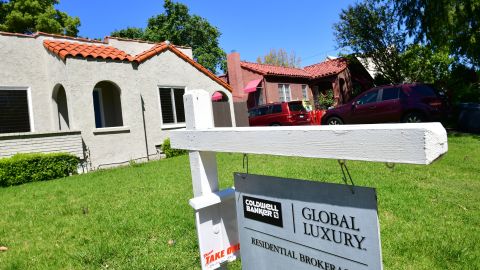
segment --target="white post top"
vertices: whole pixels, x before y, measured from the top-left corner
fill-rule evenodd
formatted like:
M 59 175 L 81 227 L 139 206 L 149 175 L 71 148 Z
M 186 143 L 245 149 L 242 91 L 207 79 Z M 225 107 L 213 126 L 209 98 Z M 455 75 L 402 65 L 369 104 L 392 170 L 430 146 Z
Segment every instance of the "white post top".
M 216 128 L 209 128 L 197 130 L 180 130 L 171 132 L 171 143 L 173 148 L 202 151 L 248 153 L 319 158 L 337 159 L 416 164 L 429 164 L 448 151 L 447 134 L 441 123 L 422 123 L 420 124 L 384 124 L 362 125 L 318 126 L 264 127 Z
M 203 90 L 189 90 L 183 95 L 184 101 L 184 105 L 186 109 L 185 113 L 186 121 L 186 128 L 189 130 L 212 128 L 214 127 L 213 111 L 212 107 L 211 96 L 207 91 Z

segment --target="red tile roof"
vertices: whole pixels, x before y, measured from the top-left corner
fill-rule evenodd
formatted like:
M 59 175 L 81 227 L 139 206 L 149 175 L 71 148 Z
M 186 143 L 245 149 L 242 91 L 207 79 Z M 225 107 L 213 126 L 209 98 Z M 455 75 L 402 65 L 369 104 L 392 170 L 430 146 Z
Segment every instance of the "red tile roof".
M 248 62 L 242 62 L 244 61 L 240 62 L 241 67 L 245 68 L 263 75 L 270 75 L 283 76 L 294 77 L 309 78 L 311 77 L 309 73 L 302 69 L 298 68 L 284 67 L 271 65 L 254 63 Z
M 132 56 L 123 51 L 111 46 L 96 45 L 90 44 L 69 42 L 54 40 L 44 40 L 43 43 L 46 49 L 59 56 L 63 61 L 69 56 L 77 57 L 77 56 L 86 58 L 88 57 L 92 57 L 96 59 L 108 59 L 132 62 L 142 63 L 154 56 L 159 54 L 167 50 L 169 50 L 180 58 L 185 61 L 216 82 L 232 92 L 233 90 L 231 86 L 216 76 L 207 69 L 183 53 L 172 44 L 165 42 L 154 45 L 153 47 L 135 56 Z
M 312 79 L 324 77 L 332 75 L 335 75 L 341 72 L 346 68 L 348 64 L 347 59 L 343 58 L 338 58 L 330 60 L 329 60 L 316 64 L 308 66 L 307 65 L 304 69 L 311 75 Z
M 139 63 L 143 62 L 156 55 L 165 51 L 169 46 L 170 45 L 164 42 L 155 45 L 149 49 L 140 53 L 135 56 L 134 60 L 138 62 Z
M 46 48 L 53 53 L 58 55 L 64 61 L 68 55 L 74 57 L 80 56 L 85 58 L 90 57 L 97 59 L 108 59 L 124 61 L 133 61 L 134 59 L 132 56 L 123 51 L 111 46 L 97 45 L 81 43 L 70 42 L 53 40 L 44 40 L 43 43 Z

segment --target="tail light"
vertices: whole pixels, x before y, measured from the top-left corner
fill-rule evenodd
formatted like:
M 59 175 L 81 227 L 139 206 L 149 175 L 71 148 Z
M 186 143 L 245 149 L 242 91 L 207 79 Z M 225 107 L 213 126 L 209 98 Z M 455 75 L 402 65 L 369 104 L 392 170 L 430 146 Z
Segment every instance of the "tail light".
M 443 103 L 442 100 L 435 98 L 426 98 L 422 101 L 427 104 L 431 106 L 431 107 L 438 108 L 442 107 Z
M 433 100 L 433 101 L 428 102 L 429 105 L 433 107 L 441 107 L 442 105 L 442 101 L 437 100 Z

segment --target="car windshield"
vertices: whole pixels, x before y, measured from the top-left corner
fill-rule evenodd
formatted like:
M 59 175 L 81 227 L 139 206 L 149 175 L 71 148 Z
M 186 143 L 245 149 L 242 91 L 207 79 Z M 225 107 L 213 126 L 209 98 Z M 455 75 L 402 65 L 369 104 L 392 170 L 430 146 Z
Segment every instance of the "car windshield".
M 296 103 L 289 103 L 288 105 L 290 109 L 290 111 L 306 111 L 306 110 L 302 103 L 298 102 L 294 102 Z

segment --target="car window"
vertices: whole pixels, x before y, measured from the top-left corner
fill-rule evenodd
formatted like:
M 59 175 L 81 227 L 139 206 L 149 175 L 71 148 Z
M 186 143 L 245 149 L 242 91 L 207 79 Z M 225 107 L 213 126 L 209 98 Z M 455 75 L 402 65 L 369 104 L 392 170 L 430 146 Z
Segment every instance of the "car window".
M 294 102 L 296 103 L 288 103 L 288 104 L 290 111 L 306 111 L 306 110 L 302 103 L 298 102 Z
M 259 116 L 266 115 L 268 112 L 269 107 L 262 107 L 257 109 L 258 111 L 257 116 Z
M 399 97 L 400 88 L 396 87 L 392 88 L 387 88 L 383 89 L 382 100 L 382 101 L 398 99 Z
M 358 99 L 356 103 L 359 105 L 364 104 L 373 103 L 377 101 L 378 91 L 380 90 L 376 90 L 367 93 Z
M 272 114 L 276 113 L 280 113 L 282 112 L 282 108 L 280 104 L 276 105 L 273 105 L 272 108 L 271 114 L 272 112 Z
M 414 93 L 423 97 L 435 97 L 436 95 L 435 90 L 431 87 L 427 85 L 416 85 L 412 87 Z

